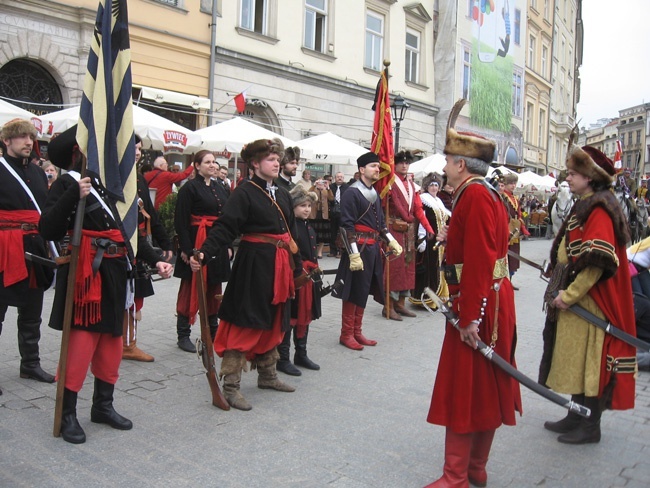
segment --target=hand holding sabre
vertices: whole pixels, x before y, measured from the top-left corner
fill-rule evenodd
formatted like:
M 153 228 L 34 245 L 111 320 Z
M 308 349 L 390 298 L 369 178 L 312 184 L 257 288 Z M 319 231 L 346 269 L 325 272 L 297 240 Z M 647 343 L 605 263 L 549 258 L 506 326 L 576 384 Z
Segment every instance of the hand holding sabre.
M 495 352 L 493 348 L 484 343 L 480 338 L 477 341 L 473 334 L 471 340 L 476 340 L 476 348 L 484 357 L 517 381 L 539 395 L 583 417 L 589 417 L 591 414 L 591 410 L 584 406 L 569 400 L 541 385 L 524 374 Z M 426 305 L 425 294 L 437 306 L 439 311 L 443 313 L 449 323 L 460 332 L 464 342 L 471 346 L 471 342 L 467 342 L 468 335 L 467 331 L 471 326 L 464 328 L 460 328 L 459 323 L 460 319 L 441 298 L 436 295 L 430 288 L 426 287 L 422 297 L 422 302 L 427 310 L 433 314 L 433 310 Z M 477 325 L 476 333 L 478 333 L 478 323 Z

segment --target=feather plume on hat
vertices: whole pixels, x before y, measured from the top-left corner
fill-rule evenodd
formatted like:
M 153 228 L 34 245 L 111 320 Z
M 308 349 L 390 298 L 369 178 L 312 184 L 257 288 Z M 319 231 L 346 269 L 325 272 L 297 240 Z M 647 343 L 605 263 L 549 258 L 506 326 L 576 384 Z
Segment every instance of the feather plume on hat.
M 496 147 L 495 142 L 475 133 L 467 132 L 457 132 L 454 128 L 458 117 L 467 100 L 461 99 L 455 103 L 450 112 L 447 126 L 446 141 L 445 147 L 443 152 L 446 154 L 477 158 L 482 160 L 489 164 L 494 160 L 494 155 Z

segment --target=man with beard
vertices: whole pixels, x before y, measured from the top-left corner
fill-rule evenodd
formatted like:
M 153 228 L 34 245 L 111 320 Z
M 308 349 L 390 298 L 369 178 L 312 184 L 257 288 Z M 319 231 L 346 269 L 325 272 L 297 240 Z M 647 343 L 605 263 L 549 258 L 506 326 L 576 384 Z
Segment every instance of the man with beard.
M 280 171 L 278 176 L 275 180 L 276 185 L 289 191 L 294 188 L 296 184 L 291 181 L 292 177 L 296 176 L 297 167 L 300 156 L 300 148 L 296 147 L 287 147 L 285 151 L 284 157 L 281 163 Z
M 383 270 L 382 255 L 379 240 L 383 239 L 396 257 L 402 253 L 402 247 L 386 228 L 379 195 L 372 185 L 379 180 L 380 167 L 379 156 L 369 151 L 357 159 L 360 175 L 360 179 L 351 185 L 341 199 L 341 236 L 346 252 L 342 256 L 336 277 L 336 282 L 341 282 L 344 286 L 333 290 L 332 296 L 342 300 L 342 326 L 339 344 L 354 350 L 361 350 L 366 346 L 375 346 L 378 342 L 366 338 L 362 332 L 362 321 L 368 297 L 371 293 L 379 304 L 384 304 Z
M 9 306 L 17 307 L 18 348 L 21 356 L 20 376 L 51 384 L 55 377 L 42 370 L 40 365 L 39 348 L 41 317 L 44 291 L 51 285 L 53 277 L 52 270 L 26 260 L 23 252 L 27 251 L 41 257 L 48 257 L 45 241 L 38 233 L 38 221 L 48 193 L 47 179 L 42 169 L 29 161 L 37 134 L 33 125 L 28 120 L 14 119 L 3 126 L 0 137 L 6 149 L 0 161 L 0 332 Z

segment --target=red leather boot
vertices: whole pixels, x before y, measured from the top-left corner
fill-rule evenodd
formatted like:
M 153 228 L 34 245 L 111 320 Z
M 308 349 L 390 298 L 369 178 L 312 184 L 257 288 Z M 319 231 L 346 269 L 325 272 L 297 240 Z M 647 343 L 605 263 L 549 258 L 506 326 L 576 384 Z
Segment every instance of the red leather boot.
M 342 326 L 340 338 L 340 344 L 344 345 L 344 346 L 354 350 L 362 350 L 364 346 L 358 343 L 354 336 L 355 316 L 356 305 L 347 301 L 343 301 L 342 312 Z
M 377 343 L 377 341 L 368 339 L 362 334 L 362 322 L 365 310 L 364 308 L 357 306 L 355 311 L 354 334 L 354 339 L 360 344 L 366 346 L 375 346 Z
M 473 434 L 457 434 L 447 427 L 445 442 L 445 461 L 442 477 L 424 488 L 469 488 L 468 475 L 468 468 L 472 446 Z
M 487 486 L 487 476 L 486 465 L 488 460 L 489 454 L 495 433 L 495 430 L 488 430 L 490 431 L 477 432 L 473 434 L 473 440 L 468 471 L 468 478 L 470 483 L 477 487 L 483 487 Z

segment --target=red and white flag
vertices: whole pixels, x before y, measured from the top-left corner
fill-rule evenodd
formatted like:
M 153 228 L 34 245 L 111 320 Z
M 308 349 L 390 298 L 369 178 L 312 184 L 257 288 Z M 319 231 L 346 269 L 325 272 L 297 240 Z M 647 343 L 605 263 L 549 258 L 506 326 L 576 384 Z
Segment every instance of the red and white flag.
M 621 142 L 618 138 L 616 141 L 616 146 L 614 158 L 614 166 L 617 171 L 623 170 L 622 169 L 622 146 Z
M 234 97 L 234 100 L 236 107 L 238 113 L 243 113 L 245 109 L 246 105 L 246 94 L 245 90 Z

